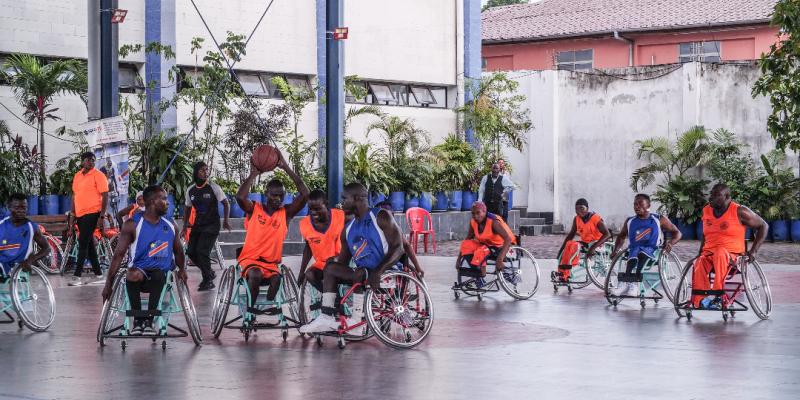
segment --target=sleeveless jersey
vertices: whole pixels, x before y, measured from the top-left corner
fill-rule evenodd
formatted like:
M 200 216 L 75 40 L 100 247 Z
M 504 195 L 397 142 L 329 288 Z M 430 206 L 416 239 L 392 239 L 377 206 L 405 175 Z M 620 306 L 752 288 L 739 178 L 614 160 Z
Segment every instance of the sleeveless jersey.
M 354 218 L 347 226 L 345 234 L 348 247 L 352 257 L 352 262 L 358 267 L 368 269 L 374 269 L 379 267 L 388 251 L 388 243 L 382 230 L 378 225 L 377 220 L 377 215 L 383 209 L 375 208 L 362 218 Z
M 507 233 L 510 236 L 512 244 L 516 244 L 515 236 L 511 230 L 501 217 L 492 213 L 487 213 L 483 231 L 479 231 L 478 223 L 472 218 L 470 220 L 470 225 L 476 240 L 485 245 L 492 247 L 501 247 L 503 244 L 503 238 L 499 235 L 494 233 L 492 229 L 493 224 L 499 224 Z
M 38 227 L 36 224 L 29 220 L 19 226 L 15 226 L 11 221 L 10 217 L 6 217 L 0 221 L 0 262 L 1 266 L 7 273 L 14 264 L 24 261 L 33 252 L 33 238 L 35 231 Z
M 313 257 L 315 261 L 313 265 L 319 269 L 324 268 L 326 261 L 340 252 L 341 246 L 340 236 L 344 226 L 345 218 L 344 212 L 339 209 L 330 209 L 330 220 L 329 225 L 325 231 L 321 232 L 315 229 L 309 215 L 300 220 L 299 226 L 300 232 L 310 249 Z
M 275 211 L 272 215 L 268 215 L 260 202 L 254 202 L 252 214 L 247 219 L 245 242 L 237 261 L 243 266 L 247 264 L 244 260 L 254 260 L 278 265 L 281 261 L 283 244 L 288 231 L 286 219 L 286 208 L 282 207 Z
M 738 215 L 739 203 L 731 202 L 728 208 L 723 215 L 718 218 L 713 214 L 713 209 L 710 205 L 706 205 L 703 209 L 702 221 L 703 225 L 703 231 L 705 240 L 703 250 L 707 250 L 712 251 L 717 248 L 722 248 L 733 254 L 741 254 L 745 253 L 745 237 L 746 227 L 739 220 Z
M 582 242 L 587 243 L 595 242 L 603 237 L 602 233 L 598 230 L 598 225 L 602 219 L 602 217 L 595 213 L 591 213 L 591 214 L 585 223 L 582 218 L 578 216 L 575 217 L 576 230 L 581 239 Z
M 148 270 L 159 269 L 165 271 L 171 270 L 174 264 L 173 247 L 177 234 L 174 226 L 166 217 L 160 217 L 158 222 L 154 224 L 149 222 L 144 217 L 139 217 L 136 223 L 136 231 L 135 238 L 131 246 L 133 255 L 129 265 L 143 270 Z
M 626 222 L 628 231 L 629 249 L 629 258 L 636 258 L 641 252 L 654 259 L 654 254 L 663 241 L 663 236 L 660 224 L 660 215 L 652 213 L 647 218 L 643 219 L 636 217 L 638 216 L 630 217 Z

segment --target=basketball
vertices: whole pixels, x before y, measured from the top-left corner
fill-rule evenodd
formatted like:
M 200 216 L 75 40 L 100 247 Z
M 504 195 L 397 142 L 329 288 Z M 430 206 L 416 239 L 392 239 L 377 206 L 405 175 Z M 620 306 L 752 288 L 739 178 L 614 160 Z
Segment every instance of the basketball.
M 274 170 L 277 166 L 280 159 L 280 153 L 278 149 L 269 145 L 264 144 L 255 149 L 251 158 L 253 165 L 261 172 L 268 172 Z

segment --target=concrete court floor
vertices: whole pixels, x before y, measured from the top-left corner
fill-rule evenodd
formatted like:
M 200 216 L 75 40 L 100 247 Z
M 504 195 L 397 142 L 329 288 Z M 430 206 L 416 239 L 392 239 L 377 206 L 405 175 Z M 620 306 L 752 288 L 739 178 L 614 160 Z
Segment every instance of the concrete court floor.
M 775 302 L 772 319 L 760 322 L 753 313 L 739 313 L 733 322 L 724 323 L 719 313 L 697 312 L 692 322 L 677 318 L 672 308 L 663 303 L 641 310 L 636 302 L 623 303 L 617 310 L 609 307 L 598 289 L 591 286 L 571 294 L 561 291 L 556 295 L 544 278 L 554 266 L 553 260 L 541 260 L 543 280 L 538 293 L 529 301 L 515 301 L 502 292 L 486 295 L 481 303 L 474 299 L 454 300 L 449 288 L 454 276 L 451 257 L 422 257 L 428 272 L 427 282 L 435 302 L 436 319 L 431 335 L 419 348 L 408 351 L 391 350 L 374 339 L 339 350 L 330 338 L 320 347 L 292 331 L 284 344 L 278 331 L 258 331 L 247 345 L 238 331 L 226 330 L 218 341 L 211 337 L 208 329 L 212 293 L 192 293 L 205 335 L 205 344 L 197 349 L 188 338 L 172 339 L 166 352 L 147 341 L 130 341 L 125 353 L 116 342 L 101 349 L 94 339 L 100 307 L 100 286 L 67 287 L 61 277 L 53 277 L 59 307 L 56 321 L 48 332 L 36 334 L 8 325 L 0 325 L 0 399 L 218 399 L 241 398 L 286 399 L 509 399 L 713 399 L 800 399 L 800 289 L 800 266 L 770 265 L 766 267 Z M 192 267 L 190 286 L 194 289 L 200 274 Z M 297 257 L 285 261 L 296 268 Z

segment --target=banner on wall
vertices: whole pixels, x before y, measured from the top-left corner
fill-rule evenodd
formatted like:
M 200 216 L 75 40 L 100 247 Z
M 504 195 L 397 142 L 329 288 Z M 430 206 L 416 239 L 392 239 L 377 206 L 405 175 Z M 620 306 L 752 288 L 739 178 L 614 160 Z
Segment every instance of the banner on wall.
M 96 157 L 96 168 L 105 174 L 109 183 L 109 211 L 113 215 L 128 205 L 129 171 L 129 158 L 127 137 L 122 117 L 112 117 L 80 124 L 78 128 L 83 132 L 89 145 Z

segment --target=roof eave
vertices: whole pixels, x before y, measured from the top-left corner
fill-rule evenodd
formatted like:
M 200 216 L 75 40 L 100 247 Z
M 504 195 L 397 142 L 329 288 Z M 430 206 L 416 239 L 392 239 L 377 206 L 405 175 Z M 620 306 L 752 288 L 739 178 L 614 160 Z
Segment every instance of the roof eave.
M 517 38 L 501 39 L 483 40 L 481 44 L 506 44 L 536 42 L 550 41 L 562 39 L 593 38 L 601 37 L 611 35 L 615 32 L 628 34 L 673 31 L 681 31 L 702 28 L 739 27 L 758 25 L 767 25 L 772 21 L 769 19 L 738 21 L 734 23 L 721 23 L 669 26 L 646 28 L 628 29 L 612 30 L 571 34 L 557 35 L 542 37 Z

